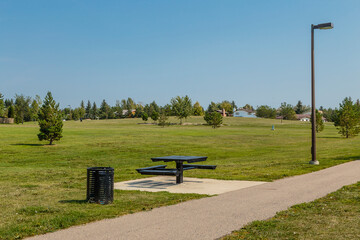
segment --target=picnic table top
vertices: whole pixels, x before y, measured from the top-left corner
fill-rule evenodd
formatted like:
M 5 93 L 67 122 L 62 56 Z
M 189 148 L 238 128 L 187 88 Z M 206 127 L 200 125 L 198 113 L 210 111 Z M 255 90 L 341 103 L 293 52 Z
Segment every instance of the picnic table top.
M 181 162 L 185 162 L 185 161 L 190 163 L 193 162 L 206 161 L 207 157 L 205 156 L 180 156 L 175 155 L 171 156 L 159 157 L 151 158 L 153 162 L 158 161 L 162 161 L 166 162 L 173 161 Z

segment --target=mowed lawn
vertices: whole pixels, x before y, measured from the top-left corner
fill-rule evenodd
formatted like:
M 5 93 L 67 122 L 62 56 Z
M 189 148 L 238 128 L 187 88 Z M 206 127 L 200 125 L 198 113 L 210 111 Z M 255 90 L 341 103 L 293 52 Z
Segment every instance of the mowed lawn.
M 22 125 L 0 125 L 0 195 L 2 199 L 0 203 L 0 239 L 13 239 L 47 232 L 91 221 L 150 209 L 206 196 L 194 194 L 149 193 L 136 191 L 115 191 L 113 204 L 103 206 L 95 204 L 88 204 L 84 201 L 86 196 L 86 168 L 96 166 L 112 166 L 115 170 L 115 182 L 145 177 L 138 174 L 134 169 L 154 165 L 149 158 L 170 155 L 187 155 L 208 156 L 208 161 L 204 164 L 215 164 L 219 166 L 215 171 L 207 170 L 193 170 L 185 172 L 185 176 L 192 177 L 222 179 L 270 181 L 284 177 L 306 173 L 360 158 L 360 137 L 349 139 L 342 138 L 331 124 L 326 124 L 324 132 L 318 134 L 318 158 L 321 164 L 317 166 L 309 165 L 311 141 L 310 124 L 296 121 L 286 121 L 261 119 L 225 118 L 223 127 L 216 129 L 201 125 L 174 125 L 164 128 L 154 125 L 144 124 L 138 119 L 105 120 L 76 122 L 64 122 L 64 138 L 53 147 L 37 140 L 38 127 L 36 123 L 26 123 Z M 205 123 L 201 117 L 192 117 L 186 123 Z M 273 124 L 276 131 L 270 131 Z M 170 122 L 178 122 L 173 117 Z

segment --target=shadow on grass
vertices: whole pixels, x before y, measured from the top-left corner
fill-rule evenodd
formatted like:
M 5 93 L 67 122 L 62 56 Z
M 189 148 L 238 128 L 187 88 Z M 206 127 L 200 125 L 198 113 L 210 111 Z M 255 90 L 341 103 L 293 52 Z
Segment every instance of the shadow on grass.
M 339 136 L 319 136 L 319 135 L 315 138 L 318 138 L 322 139 L 320 138 L 329 139 L 339 139 L 343 137 Z
M 70 203 L 75 204 L 73 203 L 78 204 L 84 204 L 89 202 L 86 200 L 60 200 L 59 203 Z
M 12 144 L 10 145 L 19 146 L 44 146 L 47 144 L 28 144 L 22 143 L 18 143 L 16 144 Z
M 346 157 L 338 157 L 333 159 L 336 160 L 344 160 L 348 161 L 349 160 L 353 161 L 356 160 L 360 160 L 360 156 L 348 156 Z

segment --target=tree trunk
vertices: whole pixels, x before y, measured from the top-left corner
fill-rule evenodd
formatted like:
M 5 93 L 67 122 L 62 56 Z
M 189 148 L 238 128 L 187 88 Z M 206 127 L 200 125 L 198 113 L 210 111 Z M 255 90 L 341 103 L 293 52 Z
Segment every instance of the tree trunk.
M 53 139 L 50 139 L 50 141 L 49 145 L 52 145 Z

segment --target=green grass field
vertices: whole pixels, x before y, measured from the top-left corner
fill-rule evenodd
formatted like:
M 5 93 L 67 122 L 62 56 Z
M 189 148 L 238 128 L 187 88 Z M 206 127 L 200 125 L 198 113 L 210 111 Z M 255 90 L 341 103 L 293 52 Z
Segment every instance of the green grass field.
M 323 133 L 318 134 L 318 158 L 321 164 L 314 166 L 307 164 L 311 158 L 310 149 L 310 124 L 293 121 L 285 121 L 281 124 L 279 120 L 228 118 L 224 122 L 225 126 L 218 129 L 200 125 L 174 125 L 164 128 L 154 125 L 137 124 L 142 120 L 132 119 L 68 122 L 64 123 L 64 138 L 53 147 L 37 140 L 38 127 L 36 123 L 26 123 L 22 125 L 0 125 L 0 194 L 3 198 L 0 202 L 0 239 L 13 239 L 47 232 L 95 220 L 112 217 L 207 196 L 192 194 L 149 193 L 133 191 L 115 191 L 114 204 L 103 206 L 85 203 L 86 191 L 86 168 L 96 166 L 112 166 L 115 170 L 115 182 L 145 177 L 135 172 L 136 168 L 154 165 L 149 158 L 167 155 L 193 155 L 208 156 L 207 164 L 219 165 L 216 170 L 193 170 L 185 172 L 185 176 L 192 177 L 222 179 L 270 181 L 289 176 L 307 173 L 355 159 L 360 159 L 359 138 L 347 139 L 342 138 L 331 124 L 327 124 Z M 190 123 L 204 123 L 203 119 L 193 117 L 186 122 Z M 275 125 L 275 131 L 271 131 L 271 126 Z M 177 122 L 176 118 L 170 121 Z
M 351 240 L 360 239 L 360 181 L 356 184 L 344 187 L 339 190 L 324 197 L 309 203 L 298 204 L 285 211 L 280 211 L 277 215 L 270 219 L 265 221 L 255 221 L 249 224 L 240 230 L 222 238 L 222 240 L 238 240 L 242 239 L 253 240 L 265 239 L 269 240 L 296 239 L 313 239 L 347 239 Z

